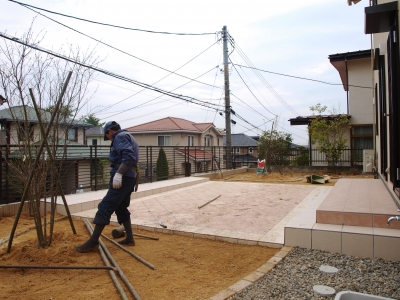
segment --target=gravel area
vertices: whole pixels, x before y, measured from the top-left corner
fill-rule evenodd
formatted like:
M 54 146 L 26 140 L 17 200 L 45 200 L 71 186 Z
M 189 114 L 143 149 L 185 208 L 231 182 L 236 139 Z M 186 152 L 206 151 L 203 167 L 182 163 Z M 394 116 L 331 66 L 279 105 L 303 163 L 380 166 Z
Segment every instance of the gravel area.
M 396 299 L 400 299 L 400 262 L 393 262 L 380 259 L 373 260 L 348 256 L 321 251 L 294 247 L 290 253 L 273 269 L 253 285 L 239 293 L 229 299 L 251 300 L 264 299 L 311 299 L 315 300 L 330 299 L 314 295 L 313 289 L 313 285 L 325 285 L 334 288 L 337 293 L 341 291 L 352 291 Z M 328 265 L 339 269 L 337 275 L 328 275 L 318 269 L 323 265 Z

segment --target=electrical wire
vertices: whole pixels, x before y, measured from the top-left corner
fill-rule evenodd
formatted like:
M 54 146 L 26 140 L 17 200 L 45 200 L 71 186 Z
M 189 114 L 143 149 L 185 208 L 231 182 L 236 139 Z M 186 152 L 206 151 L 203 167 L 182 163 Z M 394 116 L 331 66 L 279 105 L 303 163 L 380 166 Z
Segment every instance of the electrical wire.
M 175 72 L 196 58 L 205 52 L 213 46 L 219 42 L 218 40 L 206 49 L 183 65 L 179 68 L 174 71 L 171 71 L 159 66 L 138 57 L 124 51 L 106 43 L 101 41 L 86 34 L 71 27 L 64 24 L 45 15 L 31 8 L 27 7 L 26 8 L 58 24 L 78 33 L 106 46 L 118 51 L 122 53 L 137 59 L 145 63 L 146 63 L 163 70 L 168 72 L 171 74 L 169 74 L 153 84 L 153 85 L 164 79 L 172 74 L 182 77 L 186 79 L 191 79 L 187 77 L 179 74 Z M 213 87 L 220 88 L 203 82 L 197 81 L 196 82 Z M 139 91 L 137 94 L 140 93 Z M 11 1 L 13 0 L 8 0 Z
M 224 90 L 223 91 L 222 89 L 221 94 L 219 101 L 220 100 L 218 103 L 219 106 L 221 101 L 221 100 L 223 96 Z M 214 123 L 218 112 L 216 111 L 214 115 L 214 118 L 213 123 Z
M 264 70 L 253 67 L 240 65 L 241 64 L 236 64 L 237 66 L 247 68 L 253 69 L 259 71 L 277 75 L 294 78 L 304 80 L 312 81 L 329 85 L 337 86 L 340 85 L 344 85 L 339 83 L 338 84 L 326 82 L 314 79 L 307 78 L 289 75 L 275 72 Z M 372 87 L 359 86 L 355 85 L 350 85 L 350 84 L 346 86 L 348 86 L 360 88 L 363 88 L 372 89 Z
M 235 48 L 237 52 L 247 64 L 254 67 L 253 71 L 254 71 L 255 74 L 260 80 L 270 91 L 278 101 L 288 109 L 293 114 L 297 116 L 300 114 L 290 106 L 269 83 L 260 73 L 256 71 L 254 65 L 233 39 L 231 36 L 228 36 L 230 42 L 235 44 Z
M 11 41 L 24 45 L 31 48 L 48 54 L 65 60 L 70 62 L 104 74 L 142 87 L 162 94 L 166 95 L 170 97 L 175 98 L 202 106 L 209 107 L 206 105 L 216 106 L 216 104 L 205 102 L 189 96 L 181 95 L 163 90 L 147 84 L 122 76 L 94 66 L 88 65 L 72 59 L 71 58 L 41 47 L 29 44 L 21 41 L 17 38 L 4 33 L 0 32 L 0 36 Z
M 253 96 L 260 104 L 260 105 L 270 113 L 275 116 L 276 115 L 272 112 L 261 103 L 261 102 L 255 95 L 244 80 L 243 78 L 237 70 L 235 66 L 232 62 L 230 58 L 229 59 L 229 60 L 234 67 L 237 73 L 243 82 L 245 84 L 247 88 Z
M 180 33 L 164 32 L 147 30 L 132 28 L 121 26 L 104 23 L 89 20 L 73 16 L 60 13 L 52 11 L 38 7 L 24 3 L 12 0 L 8 0 L 10 1 L 25 7 L 30 7 L 50 13 L 70 18 L 76 19 L 82 21 L 100 25 L 106 26 L 123 29 L 128 30 L 144 32 L 151 33 L 163 34 L 174 35 L 190 35 L 194 36 L 207 35 L 213 35 L 217 34 L 215 32 L 211 33 Z
M 129 111 L 135 108 L 141 107 L 143 105 L 153 101 L 163 96 L 161 95 L 157 97 L 156 97 L 141 104 L 134 107 L 132 107 L 128 109 L 124 109 L 124 112 Z M 172 92 L 190 83 L 192 81 L 189 81 L 174 89 L 168 92 Z M 213 68 L 198 76 L 197 78 L 201 77 L 213 70 L 215 68 Z M 114 116 L 120 114 L 120 112 L 117 113 L 109 116 L 107 118 L 113 117 Z M 209 102 L 204 102 L 203 100 L 204 103 L 211 104 L 215 106 L 217 105 Z M 216 109 L 208 106 L 207 106 L 205 106 L 209 108 Z M 218 66 L 214 67 L 217 68 L 218 68 Z M 199 101 L 201 100 L 196 100 Z M 195 102 L 194 104 L 196 104 Z
M 253 86 L 258 92 L 263 99 L 264 99 L 266 104 L 269 106 L 272 111 L 274 111 L 272 107 L 264 96 L 262 92 L 258 89 L 257 85 L 253 82 L 250 76 L 242 69 L 241 68 L 242 72 L 246 75 L 248 81 L 250 81 Z M 231 61 L 234 62 L 234 59 L 231 57 L 230 56 Z M 236 65 L 235 63 L 232 63 L 232 66 Z M 274 113 L 275 115 L 275 112 Z

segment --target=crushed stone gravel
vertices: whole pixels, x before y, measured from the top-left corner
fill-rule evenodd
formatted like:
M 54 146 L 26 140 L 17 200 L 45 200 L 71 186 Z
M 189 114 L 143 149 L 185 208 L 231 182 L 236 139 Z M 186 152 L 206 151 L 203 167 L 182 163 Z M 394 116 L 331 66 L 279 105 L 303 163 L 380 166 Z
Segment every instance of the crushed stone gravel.
M 307 249 L 294 247 L 290 253 L 273 269 L 257 282 L 239 293 L 229 298 L 229 300 L 259 300 L 263 299 L 272 300 L 283 299 L 288 300 L 311 299 L 315 300 L 332 299 L 335 297 L 324 298 L 313 293 L 313 286 L 318 285 L 323 285 L 331 287 L 335 289 L 336 293 L 343 291 L 351 291 L 395 299 L 400 299 L 400 262 L 396 262 L 380 259 L 374 259 L 360 258 L 311 249 Z M 320 271 L 321 265 L 328 265 L 339 269 L 337 275 L 330 275 Z

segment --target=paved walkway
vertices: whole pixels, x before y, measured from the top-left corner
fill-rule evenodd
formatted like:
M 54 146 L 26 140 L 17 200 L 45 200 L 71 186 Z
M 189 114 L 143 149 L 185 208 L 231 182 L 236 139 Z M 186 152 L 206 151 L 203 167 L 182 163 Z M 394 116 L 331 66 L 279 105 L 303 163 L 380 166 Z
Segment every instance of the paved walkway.
M 284 227 L 298 210 L 304 207 L 303 201 L 307 202 L 312 201 L 316 190 L 325 189 L 327 187 L 321 187 L 302 185 L 245 183 L 214 181 L 206 181 L 202 178 L 179 178 L 179 188 L 167 191 L 160 189 L 159 184 L 174 186 L 175 180 L 140 185 L 141 190 L 145 189 L 148 195 L 132 199 L 130 207 L 132 224 L 141 228 L 163 231 L 173 231 L 177 234 L 183 234 L 249 244 L 257 244 L 275 247 L 282 247 L 284 243 Z M 72 213 L 75 217 L 92 219 L 98 209 L 94 208 L 88 210 Z M 168 229 L 163 229 L 159 224 L 159 221 L 166 225 Z M 112 221 L 116 222 L 116 216 L 112 216 Z M 186 181 L 190 183 L 184 187 Z

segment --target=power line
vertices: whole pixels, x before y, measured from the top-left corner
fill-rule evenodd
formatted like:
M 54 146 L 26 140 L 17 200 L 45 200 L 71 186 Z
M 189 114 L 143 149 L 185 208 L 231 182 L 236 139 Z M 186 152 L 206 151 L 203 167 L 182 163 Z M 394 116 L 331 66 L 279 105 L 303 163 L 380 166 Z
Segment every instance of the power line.
M 259 69 L 252 67 L 236 64 L 237 66 L 247 68 L 253 69 L 259 71 L 273 74 L 283 76 L 299 79 L 305 80 L 312 81 L 329 85 L 333 85 L 335 86 L 340 85 L 340 86 L 344 84 L 339 84 L 331 83 L 313 79 L 295 76 L 279 73 L 265 70 Z M 370 87 L 351 85 L 350 84 L 346 86 L 348 86 L 362 88 L 372 89 L 372 87 Z
M 8 0 L 10 1 L 25 7 L 30 7 L 44 11 L 54 14 L 83 21 L 95 24 L 112 27 L 128 30 L 145 32 L 150 33 L 164 34 L 173 35 L 190 35 L 194 36 L 205 35 L 213 35 L 217 34 L 215 32 L 211 33 L 179 33 L 165 32 L 146 30 L 126 27 L 115 25 L 89 20 L 77 17 L 56 12 L 45 9 L 31 5 L 24 3 L 12 0 Z
M 157 97 L 156 97 L 141 104 L 134 107 L 128 108 L 130 109 L 125 109 L 124 112 L 131 110 L 135 108 L 143 106 L 143 105 L 153 101 L 163 96 L 161 95 Z M 192 81 L 188 81 L 190 82 L 187 82 L 168 92 L 172 92 L 190 83 Z M 202 77 L 203 76 L 211 71 L 215 68 L 218 68 L 218 66 L 216 66 L 202 74 L 197 77 L 198 78 Z M 110 116 L 108 116 L 108 118 L 112 117 L 116 115 L 120 114 L 120 112 L 117 113 Z M 217 104 L 214 104 L 209 102 L 205 102 L 203 103 L 211 104 L 215 106 Z M 216 109 L 208 106 L 204 106 L 209 108 Z M 195 99 L 198 101 L 201 101 L 199 100 Z M 193 103 L 196 104 L 198 103 Z M 125 98 L 124 100 L 126 100 Z
M 270 91 L 275 97 L 278 101 L 279 101 L 290 111 L 295 115 L 299 116 L 299 113 L 292 108 L 276 91 L 260 73 L 253 70 L 255 74 L 260 80 Z M 233 38 L 229 36 L 231 42 L 236 44 L 235 45 L 235 49 L 237 49 L 238 53 L 247 64 L 251 66 L 255 66 L 241 49 L 235 42 Z M 255 69 L 257 68 L 252 68 Z
M 93 70 L 118 79 L 134 84 L 153 91 L 175 98 L 202 106 L 210 107 L 206 105 L 216 106 L 215 104 L 202 101 L 195 98 L 189 96 L 181 95 L 163 90 L 147 84 L 122 76 L 94 66 L 88 65 L 72 59 L 66 56 L 59 54 L 47 49 L 20 41 L 19 39 L 0 32 L 0 37 L 4 38 L 31 48 L 48 54 L 65 60 L 70 62 Z
M 97 79 L 93 79 L 93 81 L 96 81 L 109 85 L 125 90 L 137 93 L 139 91 L 125 87 L 108 82 L 101 80 Z M 220 98 L 199 98 L 197 99 L 201 100 L 218 101 L 220 101 Z M 152 95 L 144 93 L 141 94 L 151 97 L 152 97 Z
M 268 106 L 269 106 L 272 111 L 273 111 L 273 108 L 264 96 L 262 92 L 258 89 L 257 85 L 253 82 L 251 78 L 247 73 L 242 70 L 244 74 L 245 74 L 247 78 L 251 83 L 256 90 L 257 90 L 260 95 L 265 101 Z M 231 56 L 230 59 L 231 59 L 233 63 L 234 61 L 234 60 Z M 235 65 L 235 63 L 231 64 L 234 65 Z M 274 113 L 275 115 L 275 112 Z
M 219 39 L 206 49 L 183 65 L 179 68 L 174 71 L 171 71 L 159 66 L 140 58 L 133 55 L 115 47 L 99 40 L 88 35 L 71 27 L 64 24 L 45 15 L 32 9 L 33 8 L 26 7 L 26 8 L 31 10 L 40 15 L 58 24 L 78 33 L 87 37 L 99 43 L 118 51 L 122 53 L 137 59 L 141 61 L 146 63 L 163 70 L 168 72 L 171 74 L 169 74 L 158 81 L 156 83 L 164 79 L 172 74 L 182 77 L 186 79 L 191 79 L 187 77 L 174 72 L 178 70 L 199 56 L 205 52 L 213 46 L 219 42 Z M 217 87 L 200 81 L 196 81 L 196 82 L 213 87 Z M 134 95 L 141 93 L 139 92 Z M 216 88 L 220 88 L 222 87 L 218 87 Z M 11 1 L 13 0 L 8 0 Z
M 229 59 L 230 63 L 231 62 L 235 69 L 237 73 L 243 82 L 254 97 L 262 106 L 265 109 L 270 113 L 273 115 L 276 115 L 273 113 L 262 104 L 261 102 L 254 94 L 244 80 L 240 74 L 237 70 L 235 66 L 232 62 L 230 58 Z

